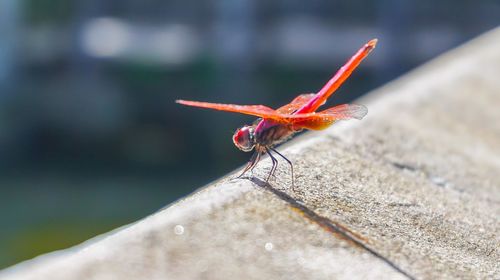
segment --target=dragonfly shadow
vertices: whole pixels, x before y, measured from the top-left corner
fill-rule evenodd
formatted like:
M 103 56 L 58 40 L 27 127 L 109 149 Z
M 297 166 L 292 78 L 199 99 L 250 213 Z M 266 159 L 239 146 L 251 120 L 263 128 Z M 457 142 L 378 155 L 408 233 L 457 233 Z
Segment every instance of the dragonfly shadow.
M 252 182 L 258 186 L 272 193 L 285 202 L 293 209 L 297 211 L 310 220 L 329 232 L 342 239 L 347 241 L 351 244 L 365 250 L 374 256 L 380 259 L 393 268 L 410 279 L 415 279 L 415 278 L 391 261 L 366 245 L 362 242 L 370 243 L 367 239 L 357 233 L 354 232 L 342 225 L 318 214 L 306 206 L 283 191 L 277 189 L 267 182 L 255 177 L 243 177 L 240 179 L 246 179 Z
M 260 187 L 272 193 L 282 200 L 288 203 L 293 209 L 298 211 L 306 217 L 323 228 L 354 244 L 355 245 L 360 246 L 361 241 L 368 242 L 368 240 L 360 235 L 350 230 L 344 226 L 318 214 L 313 211 L 306 206 L 301 202 L 291 196 L 285 192 L 278 189 L 274 187 L 268 182 L 266 182 L 256 177 L 246 177 L 243 179 L 247 179 L 255 184 Z

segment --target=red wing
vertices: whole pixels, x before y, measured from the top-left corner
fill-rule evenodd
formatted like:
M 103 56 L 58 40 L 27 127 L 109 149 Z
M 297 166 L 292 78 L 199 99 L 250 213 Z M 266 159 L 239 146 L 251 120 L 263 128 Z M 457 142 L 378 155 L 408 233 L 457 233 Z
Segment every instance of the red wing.
M 324 104 L 329 97 L 350 75 L 361 62 L 375 47 L 377 40 L 373 39 L 366 44 L 342 67 L 338 71 L 322 89 L 316 94 L 304 94 L 297 97 L 290 103 L 281 107 L 276 111 L 268 107 L 261 105 L 237 105 L 178 100 L 176 102 L 184 105 L 238 113 L 256 116 L 284 124 L 292 124 L 296 127 L 300 128 L 315 129 L 321 129 L 325 128 L 337 120 L 355 118 L 361 119 L 368 112 L 364 106 L 347 104 L 334 107 L 318 113 L 312 113 L 319 107 Z
M 218 110 L 223 111 L 234 112 L 249 115 L 251 115 L 267 119 L 272 119 L 278 121 L 282 120 L 282 116 L 274 110 L 268 107 L 261 105 L 241 105 L 227 104 L 213 103 L 193 101 L 180 100 L 176 100 L 176 104 L 177 103 L 189 106 Z
M 326 128 L 338 120 L 357 119 L 362 119 L 367 113 L 367 109 L 364 105 L 346 104 L 342 104 L 344 105 L 339 105 L 320 112 L 294 115 L 290 115 L 290 116 L 286 118 L 297 130 L 302 128 L 314 130 L 320 130 Z
M 239 113 L 256 116 L 266 119 L 270 119 L 280 123 L 293 125 L 297 129 L 303 129 L 320 130 L 326 128 L 338 120 L 357 119 L 362 119 L 367 113 L 367 109 L 364 105 L 347 104 L 339 105 L 317 113 L 296 114 L 286 114 L 280 113 L 268 107 L 261 105 L 239 105 L 201 102 L 193 101 L 177 100 L 176 102 L 184 105 L 218 110 Z M 290 103 L 278 109 L 289 110 L 297 99 L 297 104 L 301 102 L 307 102 L 308 94 L 304 94 L 299 96 Z
M 298 96 L 289 103 L 277 109 L 276 112 L 282 114 L 291 114 L 301 107 L 314 97 L 315 95 L 314 93 L 311 93 L 307 94 L 302 94 Z
M 349 59 L 345 65 L 340 68 L 337 72 L 317 94 L 314 98 L 311 98 L 309 102 L 305 104 L 295 112 L 298 114 L 303 113 L 310 113 L 316 111 L 342 84 L 352 73 L 356 69 L 363 59 L 367 57 L 370 52 L 374 49 L 377 43 L 377 39 L 373 39 L 368 42 L 361 48 Z

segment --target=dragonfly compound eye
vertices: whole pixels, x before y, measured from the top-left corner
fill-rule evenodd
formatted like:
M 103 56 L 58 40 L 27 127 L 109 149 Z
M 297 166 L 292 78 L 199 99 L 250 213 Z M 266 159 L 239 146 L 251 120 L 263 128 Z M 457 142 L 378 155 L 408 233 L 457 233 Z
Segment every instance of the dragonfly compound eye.
M 239 129 L 234 133 L 233 137 L 233 141 L 236 146 L 241 150 L 246 152 L 251 151 L 254 147 L 255 143 L 254 142 L 254 131 L 253 127 L 249 126 L 243 126 L 243 127 Z

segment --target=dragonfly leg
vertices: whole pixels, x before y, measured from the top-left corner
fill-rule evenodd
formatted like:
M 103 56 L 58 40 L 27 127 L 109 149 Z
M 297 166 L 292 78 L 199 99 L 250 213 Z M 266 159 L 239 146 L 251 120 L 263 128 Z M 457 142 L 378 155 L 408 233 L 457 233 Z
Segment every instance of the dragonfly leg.
M 259 161 L 260 161 L 260 156 L 261 158 L 262 153 L 258 152 L 258 154 L 253 164 L 251 165 L 250 170 L 252 173 L 253 171 L 253 170 L 256 166 Z
M 273 148 L 269 148 L 273 151 L 280 156 L 286 161 L 287 161 L 290 166 L 292 181 L 292 188 L 294 185 L 294 173 L 293 166 L 292 162 L 280 153 L 275 149 Z
M 276 158 L 271 154 L 270 150 L 266 148 L 266 151 L 267 153 L 270 157 L 272 161 L 272 167 L 270 172 L 266 180 L 266 184 L 267 183 L 272 175 L 274 175 L 275 172 L 278 165 L 278 162 Z
M 260 152 L 256 151 L 254 153 L 247 164 L 243 171 L 237 178 L 241 178 L 249 169 L 253 169 L 260 159 Z

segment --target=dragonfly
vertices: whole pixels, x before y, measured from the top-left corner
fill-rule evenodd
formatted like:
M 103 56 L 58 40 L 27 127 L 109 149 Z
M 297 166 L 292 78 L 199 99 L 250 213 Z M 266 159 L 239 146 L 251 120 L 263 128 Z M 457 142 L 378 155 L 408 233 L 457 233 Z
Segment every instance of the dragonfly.
M 242 177 L 248 170 L 252 171 L 260 160 L 262 155 L 268 154 L 273 163 L 266 180 L 266 184 L 278 168 L 278 161 L 272 153 L 274 153 L 282 158 L 289 164 L 291 169 L 292 185 L 294 184 L 293 163 L 274 148 L 275 146 L 291 138 L 294 134 L 303 130 L 323 130 L 337 121 L 342 120 L 357 119 L 361 120 L 368 112 L 366 106 L 353 104 L 344 104 L 335 106 L 322 111 L 316 112 L 327 100 L 345 81 L 358 66 L 361 62 L 375 47 L 378 39 L 372 39 L 362 46 L 336 73 L 317 93 L 300 94 L 289 103 L 275 110 L 263 105 L 239 105 L 180 100 L 175 100 L 179 104 L 196 107 L 237 113 L 259 117 L 252 125 L 246 125 L 237 129 L 232 138 L 236 147 L 245 152 L 254 152 L 243 171 L 237 178 Z

